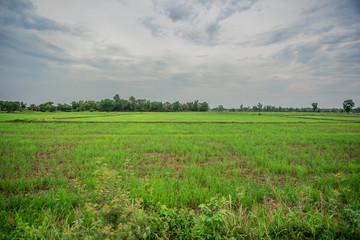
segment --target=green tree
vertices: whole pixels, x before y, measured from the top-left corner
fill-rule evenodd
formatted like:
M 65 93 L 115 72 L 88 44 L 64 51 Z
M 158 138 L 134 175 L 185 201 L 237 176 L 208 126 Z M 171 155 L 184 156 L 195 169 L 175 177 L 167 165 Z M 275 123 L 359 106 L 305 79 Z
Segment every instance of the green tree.
M 181 103 L 180 106 L 181 111 L 189 111 L 189 106 L 185 103 Z
M 98 110 L 98 104 L 94 101 L 86 101 L 84 104 L 84 110 L 87 111 L 92 111 L 90 112 Z
M 159 112 L 163 111 L 163 103 L 158 101 L 153 101 L 155 102 L 151 102 L 150 105 L 150 111 L 155 112 Z
M 209 104 L 206 102 L 202 102 L 201 104 L 200 102 L 199 111 L 208 111 L 209 109 Z
M 53 107 L 53 102 L 50 101 L 50 102 L 43 103 L 39 105 L 39 110 L 42 112 L 47 112 L 45 111 L 54 112 L 56 109 L 54 105 Z
M 216 108 L 214 109 L 218 112 L 222 112 L 226 109 L 222 106 L 224 105 L 220 105 Z
M 26 107 L 27 104 L 23 102 L 20 102 L 20 109 L 18 110 L 23 111 L 27 108 Z
M 79 102 L 75 101 L 74 100 L 71 104 L 72 106 L 72 110 L 75 111 L 79 111 Z
M 29 110 L 34 111 L 39 111 L 39 107 L 35 104 L 31 104 L 29 107 Z
M 113 98 L 115 102 L 114 112 L 115 111 L 121 111 L 121 99 L 119 95 L 120 94 L 116 94 Z
M 163 110 L 166 112 L 171 112 L 172 110 L 172 104 L 168 102 L 167 102 L 163 104 Z
M 239 109 L 240 109 L 241 112 L 244 111 L 244 107 L 243 104 L 241 104 Z
M 132 95 L 129 99 L 130 107 L 130 111 L 135 111 L 136 109 L 136 100 Z
M 20 109 L 20 103 L 15 101 L 6 101 L 2 103 L 2 110 L 7 111 L 5 112 L 10 112 L 19 111 Z
M 193 103 L 191 110 L 192 111 L 199 111 L 199 100 L 195 100 Z
M 72 106 L 69 106 L 71 105 L 64 103 L 66 104 L 61 104 L 59 103 L 56 108 L 57 108 L 58 111 L 67 112 L 71 112 L 72 110 Z
M 136 100 L 136 110 L 141 112 L 145 112 L 149 111 L 150 107 L 150 101 L 149 101 L 145 99 L 140 99 Z
M 179 101 L 177 101 L 172 104 L 172 108 L 174 112 L 178 112 L 181 111 L 181 106 Z
M 353 101 L 354 100 L 348 99 L 350 100 L 345 100 L 343 103 L 343 108 L 348 114 L 350 111 L 355 105 Z
M 314 112 L 318 109 L 318 103 L 314 102 L 311 104 Z
M 115 106 L 115 101 L 111 99 L 103 99 L 105 100 L 101 100 L 99 105 L 100 111 L 107 112 L 113 111 Z

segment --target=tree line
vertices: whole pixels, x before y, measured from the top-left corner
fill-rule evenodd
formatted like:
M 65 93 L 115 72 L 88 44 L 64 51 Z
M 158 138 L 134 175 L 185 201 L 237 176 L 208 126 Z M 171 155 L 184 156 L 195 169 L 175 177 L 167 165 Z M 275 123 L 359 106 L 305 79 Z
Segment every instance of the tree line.
M 242 104 L 241 104 L 239 108 L 234 108 L 226 109 L 223 105 L 219 105 L 219 106 L 212 109 L 212 110 L 220 112 L 226 111 L 235 112 L 334 112 L 338 113 L 340 112 L 344 112 L 344 111 L 348 113 L 351 111 L 356 113 L 360 113 L 360 107 L 357 108 L 353 110 L 352 108 L 355 107 L 353 100 L 345 100 L 343 103 L 343 108 L 341 109 L 337 108 L 333 108 L 327 109 L 318 107 L 318 103 L 314 102 L 311 105 L 311 107 L 302 108 L 286 107 L 282 107 L 280 106 L 278 107 L 270 105 L 265 105 L 265 106 L 261 103 L 256 104 L 258 105 L 252 106 L 253 107 L 247 106 L 247 107 Z
M 127 100 L 120 97 L 118 93 L 111 99 L 104 99 L 100 101 L 82 101 L 84 100 L 70 102 L 72 104 L 60 103 L 56 105 L 50 101 L 38 105 L 34 104 L 30 104 L 28 108 L 25 102 L 11 101 L 0 101 L 0 110 L 8 112 L 21 111 L 28 110 L 32 111 L 51 112 L 59 111 L 64 112 L 98 111 L 107 112 L 177 112 L 194 111 L 205 112 L 210 110 L 210 108 L 208 103 L 195 100 L 193 102 L 181 103 L 178 101 L 172 103 L 168 102 L 152 101 L 145 99 L 136 99 L 132 96 Z M 353 109 L 355 105 L 352 99 L 343 101 L 343 109 L 333 108 L 329 109 L 319 108 L 318 103 L 313 102 L 310 107 L 303 108 L 285 107 L 277 107 L 270 105 L 264 105 L 260 103 L 252 107 L 241 104 L 238 108 L 231 108 L 227 109 L 222 105 L 217 106 L 211 110 L 219 112 L 227 111 L 234 112 L 345 112 L 353 112 L 360 113 L 360 108 Z
M 0 101 L 0 110 L 9 112 L 29 110 L 33 111 L 50 112 L 60 111 L 63 112 L 99 111 L 106 112 L 173 112 L 196 111 L 205 112 L 209 110 L 209 104 L 206 102 L 199 102 L 199 100 L 194 100 L 193 102 L 181 103 L 179 101 L 171 102 L 152 101 L 145 99 L 136 99 L 132 96 L 127 100 L 120 97 L 118 93 L 111 99 L 104 99 L 100 101 L 82 101 L 84 100 L 70 102 L 72 104 L 60 103 L 54 106 L 54 103 L 50 101 L 38 105 L 34 104 L 30 104 L 29 107 L 26 107 L 27 104 L 22 102 Z

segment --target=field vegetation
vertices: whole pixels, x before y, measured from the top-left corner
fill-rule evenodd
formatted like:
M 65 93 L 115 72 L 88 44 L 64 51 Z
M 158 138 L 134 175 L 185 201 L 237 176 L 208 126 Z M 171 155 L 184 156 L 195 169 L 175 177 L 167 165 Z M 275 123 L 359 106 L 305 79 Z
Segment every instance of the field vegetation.
M 0 113 L 0 239 L 219 239 L 355 239 L 360 237 L 360 116 L 353 114 L 315 113 L 221 113 L 214 112 L 146 113 L 55 112 L 51 113 L 32 112 Z

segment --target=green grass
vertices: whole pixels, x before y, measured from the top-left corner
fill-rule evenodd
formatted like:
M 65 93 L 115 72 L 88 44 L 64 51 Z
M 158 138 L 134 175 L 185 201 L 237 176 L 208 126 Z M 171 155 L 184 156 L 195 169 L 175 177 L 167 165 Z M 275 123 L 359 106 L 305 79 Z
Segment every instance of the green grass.
M 52 113 L 30 112 L 20 112 L 16 113 L 0 113 L 0 121 L 14 121 L 18 120 L 39 121 L 44 121 L 51 122 L 55 121 L 64 122 L 205 122 L 243 123 L 266 122 L 282 122 L 313 122 L 317 121 L 324 122 L 336 122 L 340 121 L 347 122 L 360 122 L 360 115 L 351 114 L 319 113 L 278 113 L 264 112 L 259 115 L 259 113 L 249 112 L 238 113 L 234 112 L 225 112 L 221 113 L 215 112 L 175 112 L 167 113 L 161 112 L 157 113 L 143 112 L 137 112 L 133 113 L 129 112 L 111 112 L 107 113 L 97 112 L 56 112 Z
M 0 115 L 0 194 L 0 237 L 5 239 L 22 238 L 65 239 L 118 237 L 130 239 L 149 238 L 197 238 L 201 239 L 228 238 L 331 238 L 342 239 L 360 237 L 360 127 L 357 116 L 329 114 L 320 115 L 306 114 L 263 113 L 259 115 L 251 113 L 94 113 L 17 113 Z M 110 205 L 113 195 L 126 194 L 116 204 Z M 105 180 L 118 174 L 122 176 L 122 181 L 114 185 L 115 180 Z M 90 211 L 85 207 L 85 203 L 101 204 Z M 26 119 L 39 121 L 10 122 L 15 119 Z M 115 229 L 112 236 L 106 227 L 111 225 Z M 101 187 L 110 188 L 109 192 L 99 192 Z M 136 205 L 134 200 L 142 198 L 142 202 Z M 107 202 L 111 208 L 100 207 Z M 117 228 L 119 223 L 124 224 L 124 228 Z M 121 220 L 120 215 L 129 217 Z M 189 224 L 180 228 L 180 224 Z

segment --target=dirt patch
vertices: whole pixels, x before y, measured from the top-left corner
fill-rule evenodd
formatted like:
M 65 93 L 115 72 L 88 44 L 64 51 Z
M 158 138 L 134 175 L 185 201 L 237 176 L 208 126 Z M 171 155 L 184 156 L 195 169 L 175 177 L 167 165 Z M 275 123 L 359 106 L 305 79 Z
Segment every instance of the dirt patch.
M 271 211 L 275 210 L 282 209 L 282 207 L 283 207 L 281 203 L 275 199 L 274 199 L 270 197 L 266 198 L 263 198 L 261 202 L 262 206 L 263 205 L 266 210 L 273 210 Z
M 61 167 L 64 168 L 63 173 L 64 177 L 68 178 L 68 173 L 72 166 L 72 159 L 66 154 L 69 152 L 75 147 L 74 144 L 66 144 L 62 145 L 58 143 L 51 151 L 45 152 L 39 152 L 35 154 L 35 158 L 33 162 L 29 168 L 30 170 L 26 172 L 26 179 L 41 176 L 47 175 L 51 175 L 53 171 Z M 66 159 L 66 162 L 63 160 Z
M 159 174 L 161 174 L 161 170 L 165 168 L 172 168 L 180 180 L 184 179 L 183 178 L 183 168 L 185 164 L 184 162 L 180 160 L 180 156 L 178 154 L 174 154 L 159 152 L 149 152 L 142 154 L 139 158 L 140 162 L 137 165 L 138 173 L 140 177 L 144 177 L 147 173 L 148 169 L 152 169 L 156 167 L 160 166 L 159 170 Z

